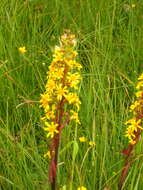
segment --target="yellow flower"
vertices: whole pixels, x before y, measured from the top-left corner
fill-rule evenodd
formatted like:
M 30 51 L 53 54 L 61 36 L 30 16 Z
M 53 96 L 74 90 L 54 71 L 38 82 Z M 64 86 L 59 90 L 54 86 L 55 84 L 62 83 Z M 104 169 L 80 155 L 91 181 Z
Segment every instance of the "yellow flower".
M 135 131 L 136 133 L 138 129 L 143 130 L 143 129 L 140 125 L 141 123 L 141 119 L 136 120 L 138 119 L 135 118 L 133 118 L 129 120 L 124 124 L 129 126 L 128 127 L 126 130 L 125 135 L 127 138 L 128 136 L 129 141 L 131 144 L 135 144 L 136 142 L 135 143 L 134 139 L 136 136 L 135 135 Z
M 81 77 L 79 73 L 73 73 L 75 74 L 69 73 L 68 77 L 67 75 L 68 83 L 72 89 L 73 88 L 78 89 L 78 86 L 77 86 L 81 79 Z
M 133 145 L 137 142 L 134 140 L 130 139 L 129 143 L 133 144 Z
M 25 52 L 27 51 L 25 46 L 21 47 L 18 48 L 18 49 L 21 54 L 27 53 Z
M 72 110 L 70 111 L 72 114 L 73 115 L 69 118 L 72 120 L 75 120 L 77 124 L 78 122 L 80 125 L 80 122 L 78 117 L 78 113 Z
M 48 152 L 44 154 L 44 158 L 49 157 L 47 158 L 51 159 L 51 154 L 49 150 Z
M 137 91 L 139 92 L 135 92 L 137 93 L 135 94 L 137 98 L 142 97 L 143 97 L 143 91 Z
M 87 140 L 84 136 L 83 137 L 79 137 L 79 141 L 82 142 L 86 142 Z
M 142 87 L 143 87 L 143 81 L 139 81 L 137 84 L 136 88 L 139 89 Z
M 125 126 L 126 125 L 130 124 L 134 126 L 139 126 L 141 122 L 141 119 L 138 119 L 138 121 L 135 117 L 125 122 Z
M 79 106 L 81 103 L 79 99 L 79 98 L 76 93 L 67 93 L 69 94 L 65 95 L 66 100 L 70 103 L 68 104 L 74 104 L 79 110 Z
M 42 104 L 41 107 L 46 108 L 48 105 L 49 107 L 49 101 L 50 103 L 51 99 L 49 95 L 50 94 L 41 94 L 41 98 L 40 103 Z
M 133 127 L 131 126 L 129 126 L 126 131 L 126 135 L 124 135 L 130 139 L 135 138 L 135 134 L 134 133 L 135 131 Z
M 131 7 L 134 8 L 137 6 L 134 4 L 132 4 Z
M 46 85 L 46 91 L 50 94 L 52 94 L 54 89 L 56 88 L 56 84 L 55 81 L 50 79 L 50 81 L 49 79 Z
M 87 188 L 83 186 L 80 186 L 80 188 L 79 186 L 77 190 L 87 190 Z
M 90 141 L 89 144 L 92 148 L 93 147 L 97 145 L 96 144 L 94 141 Z
M 56 92 L 57 94 L 57 100 L 62 100 L 62 97 L 65 96 L 68 91 L 67 92 L 67 87 L 66 86 L 62 87 L 62 85 L 61 85 L 57 86 Z
M 139 105 L 140 107 L 140 102 L 139 101 L 135 101 L 130 107 L 130 112 L 131 112 L 137 108 Z
M 138 78 L 138 80 L 143 80 L 143 74 L 141 74 Z
M 52 139 L 54 137 L 54 133 L 59 133 L 58 129 L 57 131 L 58 124 L 57 124 L 53 122 L 51 122 L 51 124 L 47 122 L 45 122 L 45 125 L 48 126 L 43 128 L 45 129 L 43 130 L 48 131 L 47 137 L 51 136 Z

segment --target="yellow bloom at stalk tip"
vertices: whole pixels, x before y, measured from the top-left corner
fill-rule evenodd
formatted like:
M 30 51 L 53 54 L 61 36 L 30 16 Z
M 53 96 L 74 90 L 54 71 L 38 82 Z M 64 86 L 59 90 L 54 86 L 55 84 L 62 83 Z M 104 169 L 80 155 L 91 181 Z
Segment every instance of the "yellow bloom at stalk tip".
M 87 188 L 83 186 L 81 186 L 76 189 L 78 190 L 87 190 Z
M 75 49 L 76 42 L 75 35 L 71 34 L 68 30 L 61 36 L 60 41 L 60 45 L 56 46 L 53 52 L 53 60 L 52 60 L 47 73 L 47 81 L 45 87 L 45 91 L 41 96 L 40 102 L 42 107 L 44 111 L 44 115 L 41 119 L 45 124 L 44 130 L 46 131 L 47 135 L 47 137 L 51 137 L 52 139 L 56 134 L 57 136 L 60 129 L 60 126 L 63 126 L 66 121 L 66 117 L 70 120 L 72 120 L 77 123 L 80 124 L 80 122 L 78 116 L 78 110 L 79 112 L 81 102 L 80 102 L 78 94 L 80 81 L 81 81 L 81 77 L 80 70 L 83 67 L 76 60 L 77 52 Z M 58 131 L 57 129 L 58 126 Z
M 51 138 L 53 138 L 55 133 L 59 133 L 58 129 L 57 131 L 58 124 L 53 122 L 50 123 L 46 122 L 45 123 L 46 127 L 44 127 L 44 130 L 48 132 L 47 137 L 51 136 Z
M 87 140 L 84 136 L 83 137 L 79 137 L 79 141 L 82 142 L 86 142 Z
M 18 49 L 21 54 L 23 54 L 27 52 L 26 47 L 24 45 L 23 47 L 19 47 Z
M 89 144 L 92 148 L 93 147 L 97 145 L 96 144 L 94 141 L 90 141 Z

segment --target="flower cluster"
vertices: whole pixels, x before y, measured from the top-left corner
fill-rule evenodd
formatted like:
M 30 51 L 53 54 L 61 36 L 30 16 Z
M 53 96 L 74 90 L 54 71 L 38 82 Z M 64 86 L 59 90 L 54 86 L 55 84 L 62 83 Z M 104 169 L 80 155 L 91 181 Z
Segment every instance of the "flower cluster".
M 137 140 L 137 138 L 140 134 L 143 129 L 141 126 L 142 125 L 143 111 L 143 74 L 138 78 L 138 82 L 136 87 L 137 91 L 135 95 L 136 95 L 136 99 L 134 103 L 130 106 L 130 112 L 132 112 L 133 116 L 134 117 L 126 122 L 125 121 L 125 125 L 127 125 L 128 126 L 126 131 L 126 135 L 124 136 L 128 137 L 130 143 L 132 144 L 136 144 Z
M 53 138 L 56 134 L 60 133 L 60 131 L 67 122 L 67 121 L 72 120 L 79 124 L 80 122 L 78 117 L 78 113 L 80 106 L 81 103 L 77 94 L 77 91 L 79 87 L 79 83 L 81 79 L 80 70 L 82 67 L 76 60 L 77 53 L 74 49 L 76 44 L 75 35 L 72 34 L 68 31 L 61 36 L 60 43 L 60 45 L 55 47 L 53 58 L 51 65 L 49 67 L 49 71 L 47 72 L 47 76 L 46 91 L 41 95 L 41 99 L 40 101 L 41 105 L 44 109 L 45 116 L 41 118 L 44 121 L 45 125 L 44 129 L 47 133 L 47 137 L 49 137 Z M 67 113 L 66 110 L 70 110 Z

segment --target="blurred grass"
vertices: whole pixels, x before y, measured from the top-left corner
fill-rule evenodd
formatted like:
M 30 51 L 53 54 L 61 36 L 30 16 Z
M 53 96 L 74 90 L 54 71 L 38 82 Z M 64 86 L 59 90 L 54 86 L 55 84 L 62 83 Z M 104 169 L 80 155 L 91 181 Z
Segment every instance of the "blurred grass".
M 142 54 L 143 50 L 143 1 L 115 0 L 82 0 L 64 1 L 56 0 L 49 1 L 43 0 L 1 0 L 0 7 L 0 98 L 0 189 L 5 190 L 36 190 L 51 189 L 47 183 L 48 161 L 42 155 L 47 151 L 48 143 L 40 124 L 41 110 L 38 103 L 19 105 L 27 100 L 39 100 L 40 95 L 44 90 L 44 86 L 46 79 L 46 73 L 52 57 L 52 51 L 64 29 L 69 29 L 76 34 L 78 41 L 78 46 L 79 60 L 83 67 L 82 75 L 83 79 L 79 93 L 82 103 L 80 112 L 81 126 L 76 127 L 71 125 L 64 128 L 61 146 L 61 150 L 58 182 L 60 187 L 66 185 L 66 189 L 76 190 L 79 185 L 86 186 L 88 190 L 101 190 L 106 186 L 116 190 L 121 170 L 123 166 L 123 158 L 120 153 L 125 146 L 127 146 L 127 141 L 124 137 L 124 130 L 123 123 L 128 117 L 128 107 L 131 101 L 134 90 L 134 85 L 138 75 L 143 71 L 143 58 Z M 143 185 L 142 140 L 136 150 L 136 157 L 125 184 L 125 189 L 132 190 L 141 190 Z M 79 136 L 84 136 L 91 140 L 96 142 L 96 148 L 89 148 L 88 143 L 81 144 L 78 139 Z M 20 55 L 17 48 L 21 46 L 26 46 L 28 52 L 24 55 Z M 133 3 L 136 7 L 132 8 Z

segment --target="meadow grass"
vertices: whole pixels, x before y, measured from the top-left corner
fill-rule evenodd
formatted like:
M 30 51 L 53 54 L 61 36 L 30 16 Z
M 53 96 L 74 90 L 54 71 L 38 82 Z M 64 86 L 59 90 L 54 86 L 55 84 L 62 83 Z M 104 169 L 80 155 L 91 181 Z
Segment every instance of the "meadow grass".
M 143 71 L 143 58 L 142 54 L 143 48 L 143 1 L 117 0 L 74 0 L 70 1 L 66 0 L 53 0 L 49 1 L 43 0 L 1 0 L 0 5 L 0 116 L 0 190 L 51 190 L 48 181 L 48 169 L 49 161 L 42 156 L 48 150 L 48 141 L 42 128 L 40 120 L 42 113 L 38 103 L 30 103 L 26 100 L 39 101 L 40 94 L 44 92 L 44 87 L 46 80 L 46 73 L 52 58 L 53 47 L 58 44 L 59 38 L 64 29 L 70 29 L 76 36 L 78 40 L 78 61 L 83 65 L 82 76 L 83 78 L 80 89 L 79 94 L 81 101 L 80 115 L 81 125 L 76 127 L 70 124 L 63 129 L 61 141 L 58 174 L 58 183 L 62 190 L 75 190 L 80 186 L 84 186 L 89 190 L 102 190 L 106 187 L 116 190 L 118 185 L 121 170 L 124 163 L 124 159 L 120 152 L 127 146 L 128 141 L 124 136 L 125 129 L 124 123 L 129 117 L 128 108 L 133 99 L 134 86 L 138 76 Z M 131 190 L 142 190 L 143 182 L 142 139 L 136 147 L 134 160 L 127 177 L 124 185 L 124 189 Z M 83 143 L 79 142 L 79 136 L 85 136 L 89 141 L 96 141 L 96 147 L 90 148 L 87 142 Z M 18 52 L 18 48 L 22 46 L 26 46 L 27 51 L 23 56 Z M 135 8 L 132 8 L 132 4 L 136 4 Z

